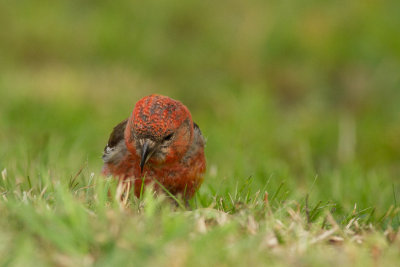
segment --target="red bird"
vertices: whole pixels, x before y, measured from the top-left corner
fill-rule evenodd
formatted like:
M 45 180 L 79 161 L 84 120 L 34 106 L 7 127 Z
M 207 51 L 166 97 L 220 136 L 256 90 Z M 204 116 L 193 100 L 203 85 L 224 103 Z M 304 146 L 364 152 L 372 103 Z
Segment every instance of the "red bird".
M 143 98 L 137 102 L 130 117 L 114 127 L 104 151 L 103 158 L 104 164 L 102 173 L 106 175 L 112 175 L 129 184 L 133 180 L 135 196 L 139 197 L 142 186 L 143 176 L 145 185 L 157 179 L 155 186 L 159 191 L 158 182 L 173 195 L 180 195 L 187 200 L 191 198 L 202 183 L 206 167 L 204 152 L 205 141 L 197 124 L 193 122 L 189 110 L 180 102 L 164 96 L 154 94 Z

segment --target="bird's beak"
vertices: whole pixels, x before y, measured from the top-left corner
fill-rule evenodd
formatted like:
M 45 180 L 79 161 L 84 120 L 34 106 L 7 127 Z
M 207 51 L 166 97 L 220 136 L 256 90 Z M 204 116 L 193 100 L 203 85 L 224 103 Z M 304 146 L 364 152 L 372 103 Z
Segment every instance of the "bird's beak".
M 150 141 L 145 139 L 142 148 L 141 155 L 140 166 L 141 172 L 142 174 L 144 166 L 151 155 L 152 149 L 150 146 Z

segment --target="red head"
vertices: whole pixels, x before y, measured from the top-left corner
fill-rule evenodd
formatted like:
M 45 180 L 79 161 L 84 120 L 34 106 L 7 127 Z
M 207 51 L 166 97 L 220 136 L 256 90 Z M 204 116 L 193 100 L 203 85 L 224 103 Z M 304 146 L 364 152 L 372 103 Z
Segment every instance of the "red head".
M 172 162 L 180 159 L 188 149 L 192 141 L 193 135 L 193 123 L 189 110 L 181 103 L 168 97 L 154 94 L 143 98 L 137 102 L 125 130 L 125 141 L 128 148 L 132 154 L 136 155 L 141 159 L 140 164 L 141 170 L 147 162 L 150 164 L 160 164 Z

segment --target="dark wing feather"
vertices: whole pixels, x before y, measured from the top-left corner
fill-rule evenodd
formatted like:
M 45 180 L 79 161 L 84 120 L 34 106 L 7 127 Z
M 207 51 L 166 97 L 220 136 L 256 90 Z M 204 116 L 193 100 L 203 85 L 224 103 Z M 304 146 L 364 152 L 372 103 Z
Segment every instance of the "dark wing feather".
M 193 123 L 194 131 L 194 135 L 193 142 L 190 146 L 183 158 L 182 160 L 183 162 L 187 162 L 187 160 L 192 158 L 197 152 L 198 154 L 199 149 L 204 149 L 205 143 L 206 142 L 204 137 L 203 136 L 199 127 L 194 121 Z
M 111 148 L 116 146 L 120 141 L 124 139 L 124 133 L 128 119 L 125 119 L 125 120 L 121 122 L 113 128 L 113 129 L 112 133 L 111 133 L 107 144 L 104 149 L 105 152 L 107 148 L 107 147 Z
M 199 131 L 200 133 L 201 134 L 202 134 L 200 129 L 197 123 L 193 122 L 194 129 L 195 131 Z
M 126 119 L 113 128 L 113 129 L 112 133 L 111 133 L 107 144 L 104 149 L 103 157 L 102 157 L 104 162 L 107 163 L 114 162 L 117 160 L 121 159 L 124 154 L 127 152 L 124 139 L 124 133 L 127 123 L 127 119 Z

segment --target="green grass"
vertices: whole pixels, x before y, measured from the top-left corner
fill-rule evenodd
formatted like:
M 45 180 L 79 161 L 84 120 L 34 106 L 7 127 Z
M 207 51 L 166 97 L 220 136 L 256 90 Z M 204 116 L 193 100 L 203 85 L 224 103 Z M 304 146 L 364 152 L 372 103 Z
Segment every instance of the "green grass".
M 334 160 L 335 154 L 328 154 L 332 146 L 337 146 L 337 120 L 315 120 L 316 124 L 307 121 L 307 116 L 298 112 L 278 112 L 277 107 L 261 92 L 256 91 L 232 95 L 221 93 L 216 98 L 223 97 L 226 112 L 216 105 L 207 111 L 196 105 L 191 108 L 208 141 L 206 149 L 208 169 L 204 184 L 191 203 L 192 210 L 177 207 L 164 197 L 155 198 L 148 189 L 141 200 L 133 198 L 123 203 L 116 201 L 116 181 L 101 176 L 101 150 L 113 125 L 127 116 L 138 96 L 128 90 L 123 92 L 130 97 L 121 97 L 106 92 L 108 101 L 97 101 L 101 94 L 71 96 L 67 99 L 65 91 L 59 90 L 49 99 L 42 96 L 40 91 L 19 90 L 2 92 L 2 140 L 0 164 L 3 171 L 0 181 L 0 240 L 0 264 L 30 265 L 34 262 L 41 265 L 148 265 L 183 266 L 265 264 L 337 265 L 390 264 L 398 260 L 399 242 L 396 235 L 399 224 L 399 185 L 394 174 L 395 166 L 380 162 L 370 167 L 368 156 L 356 158 L 344 163 Z M 21 88 L 29 88 L 28 77 L 23 77 L 18 81 L 6 76 L 4 88 L 14 85 L 10 81 L 21 82 Z M 48 73 L 35 73 L 39 83 L 47 86 L 43 79 L 51 79 L 54 74 L 53 70 Z M 92 74 L 81 73 L 75 85 L 79 87 Z M 302 119 L 303 124 L 295 122 Z
M 391 266 L 399 263 L 400 189 L 399 175 L 400 135 L 399 88 L 400 56 L 398 2 L 393 0 L 385 3 L 357 1 L 348 3 L 308 1 L 203 2 L 153 1 L 139 4 L 130 1 L 90 3 L 44 1 L 41 5 L 27 1 L 0 2 L 0 23 L 8 26 L 0 35 L 0 75 L 0 248 L 0 265 L 11 266 L 109 266 L 120 265 L 143 266 L 241 266 L 245 265 L 348 266 Z M 156 197 L 147 189 L 141 200 L 132 198 L 120 203 L 116 181 L 101 176 L 101 153 L 112 127 L 130 115 L 136 100 L 151 93 L 160 93 L 180 100 L 187 105 L 206 138 L 207 171 L 203 186 L 190 202 L 191 210 L 175 205 L 166 196 Z

